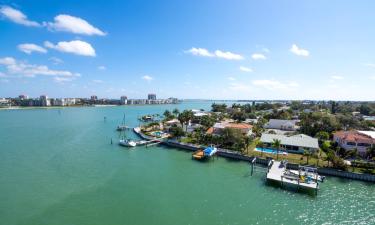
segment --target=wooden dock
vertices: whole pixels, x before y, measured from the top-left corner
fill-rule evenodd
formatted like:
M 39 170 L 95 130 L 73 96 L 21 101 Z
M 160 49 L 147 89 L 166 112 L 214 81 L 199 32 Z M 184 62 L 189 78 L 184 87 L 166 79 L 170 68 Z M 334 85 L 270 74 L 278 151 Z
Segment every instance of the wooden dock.
M 298 176 L 288 175 L 288 171 L 285 166 L 281 165 L 281 162 L 277 161 L 273 161 L 272 165 L 269 169 L 267 175 L 267 180 L 269 180 L 274 181 L 280 183 L 283 187 L 283 185 L 288 184 L 293 186 L 297 186 L 298 188 L 302 188 L 309 189 L 317 191 L 319 189 L 319 185 L 318 182 L 314 181 L 306 182 L 303 180 Z

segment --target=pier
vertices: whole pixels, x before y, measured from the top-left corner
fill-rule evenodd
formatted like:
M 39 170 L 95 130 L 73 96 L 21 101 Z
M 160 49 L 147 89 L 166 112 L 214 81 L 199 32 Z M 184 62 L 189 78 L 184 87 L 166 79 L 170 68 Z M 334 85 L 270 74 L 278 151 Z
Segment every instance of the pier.
M 273 162 L 267 173 L 267 180 L 274 181 L 279 183 L 283 186 L 286 185 L 297 186 L 297 188 L 303 188 L 313 190 L 317 192 L 319 188 L 319 186 L 318 182 L 319 178 L 315 168 L 315 172 L 312 168 L 307 168 L 301 167 L 298 172 L 299 173 L 295 173 L 292 171 L 287 169 L 286 167 L 286 163 L 283 163 L 279 161 L 273 161 Z M 300 172 L 305 170 L 303 169 L 310 169 L 311 174 L 308 174 L 308 170 L 306 170 L 306 172 L 302 173 Z

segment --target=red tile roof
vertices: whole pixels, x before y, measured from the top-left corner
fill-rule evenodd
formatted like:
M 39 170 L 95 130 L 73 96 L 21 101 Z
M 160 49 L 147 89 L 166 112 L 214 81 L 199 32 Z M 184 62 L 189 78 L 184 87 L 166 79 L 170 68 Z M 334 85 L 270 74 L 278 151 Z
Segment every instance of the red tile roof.
M 364 134 L 360 133 L 356 131 L 337 131 L 339 132 L 335 132 L 334 135 L 335 136 L 339 138 L 348 142 L 353 142 L 370 143 L 375 143 L 375 140 L 368 136 Z

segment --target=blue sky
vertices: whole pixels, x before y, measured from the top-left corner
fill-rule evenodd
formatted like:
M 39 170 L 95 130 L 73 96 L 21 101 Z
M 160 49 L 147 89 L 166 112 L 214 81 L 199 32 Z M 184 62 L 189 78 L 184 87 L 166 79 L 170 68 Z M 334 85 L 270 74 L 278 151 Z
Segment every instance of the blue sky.
M 87 97 L 96 93 L 99 97 L 118 98 L 123 94 L 131 98 L 142 98 L 151 92 L 162 98 L 166 97 L 220 99 L 324 99 L 347 100 L 374 100 L 375 74 L 375 24 L 375 1 L 216 1 L 181 1 L 111 1 L 44 0 L 40 1 L 0 1 L 0 97 L 6 97 L 24 94 L 34 97 L 44 94 L 53 97 Z

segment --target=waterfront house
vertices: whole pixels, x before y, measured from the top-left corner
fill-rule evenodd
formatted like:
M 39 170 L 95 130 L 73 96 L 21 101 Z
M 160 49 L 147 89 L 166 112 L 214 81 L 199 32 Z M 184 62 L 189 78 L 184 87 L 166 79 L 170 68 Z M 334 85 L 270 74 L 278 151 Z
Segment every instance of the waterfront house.
M 350 150 L 357 149 L 359 154 L 363 156 L 365 155 L 368 148 L 369 148 L 373 145 L 375 145 L 375 131 L 362 131 L 352 130 L 350 131 L 339 131 L 334 133 L 333 136 L 333 141 L 337 143 L 342 148 L 348 151 Z
M 252 125 L 244 123 L 235 123 L 226 121 L 224 122 L 215 123 L 213 127 L 206 132 L 218 135 L 222 134 L 223 130 L 226 128 L 236 129 L 241 131 L 242 134 L 247 135 L 251 135 L 252 133 Z
M 299 127 L 295 124 L 299 121 L 297 120 L 286 120 L 274 119 L 270 119 L 269 122 L 264 125 L 264 128 L 267 129 L 275 129 L 289 131 L 296 131 Z
M 280 149 L 281 150 L 294 153 L 302 153 L 306 150 L 312 152 L 319 150 L 318 139 L 302 134 L 300 134 L 289 136 L 277 134 L 273 134 L 263 133 L 260 140 L 267 148 L 272 148 L 272 143 L 276 140 L 280 140 L 281 144 Z

